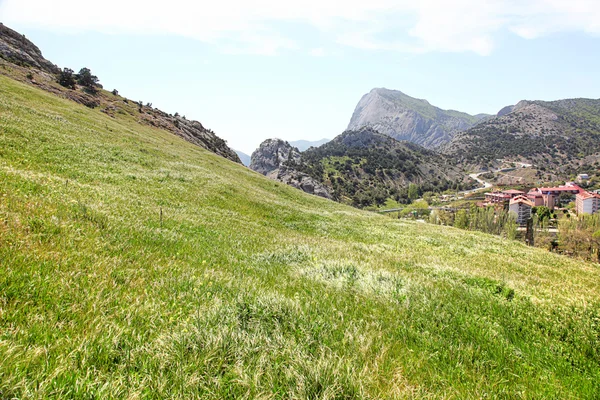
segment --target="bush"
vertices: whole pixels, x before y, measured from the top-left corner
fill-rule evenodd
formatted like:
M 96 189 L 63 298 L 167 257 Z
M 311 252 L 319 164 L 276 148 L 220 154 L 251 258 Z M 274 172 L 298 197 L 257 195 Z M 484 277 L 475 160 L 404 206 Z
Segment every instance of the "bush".
M 73 74 L 73 70 L 68 68 L 64 68 L 59 75 L 58 79 L 58 83 L 62 86 L 71 89 L 75 89 L 76 82 Z
M 91 73 L 90 69 L 86 68 L 82 68 L 77 75 L 77 83 L 82 86 L 89 88 L 93 88 L 97 85 L 99 80 L 96 76 Z

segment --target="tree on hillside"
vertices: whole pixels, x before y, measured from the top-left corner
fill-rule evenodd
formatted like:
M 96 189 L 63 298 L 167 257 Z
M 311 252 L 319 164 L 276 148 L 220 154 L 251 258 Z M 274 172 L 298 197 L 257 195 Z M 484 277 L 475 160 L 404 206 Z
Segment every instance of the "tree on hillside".
M 413 183 L 410 183 L 408 187 L 408 196 L 411 201 L 412 201 L 416 200 L 419 196 L 419 189 L 417 185 Z
M 77 83 L 82 86 L 83 86 L 93 93 L 96 93 L 99 80 L 96 76 L 91 73 L 90 69 L 86 68 L 82 68 L 77 75 Z
M 62 86 L 71 89 L 75 89 L 75 85 L 76 83 L 75 79 L 73 75 L 73 70 L 68 68 L 64 68 L 60 73 L 58 79 L 58 83 Z

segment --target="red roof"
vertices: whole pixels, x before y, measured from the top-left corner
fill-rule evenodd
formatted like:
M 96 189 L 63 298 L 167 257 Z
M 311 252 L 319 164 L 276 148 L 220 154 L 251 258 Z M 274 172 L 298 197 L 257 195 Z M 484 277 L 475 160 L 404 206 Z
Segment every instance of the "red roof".
M 524 196 L 516 196 L 515 198 L 511 199 L 510 203 L 511 205 L 514 204 L 520 203 L 532 206 L 534 205 L 531 201 Z
M 577 185 L 573 184 L 570 185 L 561 186 L 557 187 L 541 188 L 537 189 L 542 192 L 558 192 L 577 191 L 580 193 L 586 191 Z
M 525 192 L 513 189 L 509 189 L 511 190 L 507 190 L 503 191 L 503 193 L 510 194 L 525 194 Z
M 588 191 L 583 191 L 578 194 L 577 197 L 581 197 L 584 200 L 591 198 L 596 198 L 600 199 L 600 194 L 587 192 Z

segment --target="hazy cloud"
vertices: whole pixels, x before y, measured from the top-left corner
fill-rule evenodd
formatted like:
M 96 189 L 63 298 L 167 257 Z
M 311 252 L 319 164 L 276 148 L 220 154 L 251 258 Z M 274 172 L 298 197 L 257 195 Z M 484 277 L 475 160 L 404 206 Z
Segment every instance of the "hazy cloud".
M 278 29 L 286 22 L 306 24 L 323 33 L 331 42 L 363 49 L 396 51 L 416 53 L 433 51 L 454 52 L 471 52 L 486 55 L 493 51 L 495 38 L 502 32 L 510 32 L 526 39 L 531 39 L 557 32 L 572 31 L 600 34 L 600 0 L 368 0 L 233 0 L 205 1 L 171 0 L 167 2 L 155 0 L 105 0 L 98 2 L 75 0 L 2 0 L 0 4 L 0 19 L 7 24 L 15 23 L 57 31 L 79 32 L 84 31 L 97 31 L 107 33 L 164 34 L 184 36 L 214 44 L 226 52 L 247 52 L 271 55 L 283 49 L 318 49 L 320 44 L 304 43 L 303 36 Z

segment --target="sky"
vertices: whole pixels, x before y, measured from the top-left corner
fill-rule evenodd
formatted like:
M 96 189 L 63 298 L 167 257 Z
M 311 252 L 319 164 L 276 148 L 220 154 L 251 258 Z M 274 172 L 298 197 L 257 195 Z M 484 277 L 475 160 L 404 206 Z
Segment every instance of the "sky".
M 360 98 L 376 86 L 399 90 L 444 109 L 453 109 L 470 113 L 493 113 L 520 100 L 551 100 L 576 97 L 600 98 L 600 0 L 585 0 L 222 0 L 216 1 L 160 0 L 0 0 L 0 22 L 22 33 L 39 46 L 45 57 L 60 66 L 77 70 L 88 66 L 108 91 L 115 89 L 130 99 L 143 101 L 170 113 L 177 112 L 210 128 L 233 148 L 249 154 L 265 139 L 275 137 L 288 140 L 332 138 L 344 131 Z

